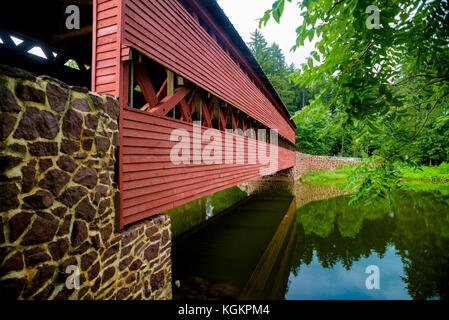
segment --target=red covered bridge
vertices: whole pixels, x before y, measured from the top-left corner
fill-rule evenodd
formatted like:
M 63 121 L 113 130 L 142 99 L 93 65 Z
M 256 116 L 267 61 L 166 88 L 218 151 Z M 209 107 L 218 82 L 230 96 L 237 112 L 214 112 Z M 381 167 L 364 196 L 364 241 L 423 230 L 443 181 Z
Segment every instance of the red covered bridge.
M 3 24 L 10 29 L 0 31 L 18 35 L 28 43 L 38 43 L 48 58 L 45 71 L 68 82 L 88 87 L 93 91 L 115 95 L 120 99 L 119 185 L 121 193 L 121 227 L 204 196 L 261 177 L 261 168 L 268 166 L 253 158 L 253 154 L 263 148 L 270 150 L 270 145 L 279 144 L 276 171 L 295 166 L 294 130 L 295 126 L 280 98 L 243 41 L 218 5 L 215 0 L 81 0 L 71 1 L 59 0 L 55 1 L 34 2 L 29 6 L 47 6 L 49 11 L 60 12 L 70 4 L 76 4 L 81 10 L 81 29 L 70 31 L 59 29 L 53 22 L 39 20 L 39 24 L 19 25 L 5 17 Z M 232 158 L 222 161 L 205 161 L 201 157 L 208 148 Z M 60 71 L 67 59 L 72 59 L 80 67 L 76 74 Z M 173 160 L 173 148 L 181 148 L 187 158 L 179 163 Z M 276 129 L 279 134 L 278 138 L 260 135 L 259 129 Z M 207 143 L 201 142 L 204 137 L 215 136 Z M 223 135 L 227 129 L 235 130 L 233 134 Z M 51 56 L 50 51 L 59 53 L 54 60 Z M 23 61 L 16 58 L 15 63 L 23 66 Z M 193 126 L 195 121 L 200 121 L 202 126 Z M 233 143 L 226 143 L 231 136 Z M 30 8 L 26 14 L 34 14 Z M 216 135 L 224 137 L 221 142 Z

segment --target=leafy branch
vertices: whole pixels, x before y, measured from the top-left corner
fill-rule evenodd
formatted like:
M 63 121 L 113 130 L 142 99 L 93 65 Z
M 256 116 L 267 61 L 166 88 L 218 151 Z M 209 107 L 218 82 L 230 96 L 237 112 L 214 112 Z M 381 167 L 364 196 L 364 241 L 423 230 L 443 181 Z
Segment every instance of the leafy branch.
M 445 97 L 449 95 L 449 91 L 444 94 L 435 100 L 434 104 L 433 105 L 426 114 L 425 118 L 420 127 L 414 135 L 408 142 L 408 144 L 412 143 L 420 134 L 426 125 L 429 119 L 430 114 L 434 111 L 439 102 L 441 102 Z M 399 148 L 392 154 L 385 159 L 385 161 L 391 159 L 397 155 L 404 149 L 405 145 L 403 145 L 403 146 Z
M 326 14 L 328 17 L 332 11 L 336 6 L 345 1 L 346 0 L 340 0 L 336 2 L 332 5 L 332 6 L 328 11 Z

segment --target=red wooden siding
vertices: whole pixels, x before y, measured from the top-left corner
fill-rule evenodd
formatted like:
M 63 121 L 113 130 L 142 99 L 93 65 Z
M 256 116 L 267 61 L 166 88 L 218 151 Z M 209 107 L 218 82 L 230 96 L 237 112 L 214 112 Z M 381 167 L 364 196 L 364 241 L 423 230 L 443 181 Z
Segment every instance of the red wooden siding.
M 241 67 L 244 62 L 233 58 L 217 42 L 216 37 L 210 35 L 190 13 L 176 0 L 94 0 L 92 83 L 92 91 L 112 94 L 120 98 L 120 120 L 119 179 L 121 210 L 121 227 L 207 195 L 260 177 L 260 168 L 265 167 L 256 159 L 256 164 L 248 164 L 248 153 L 253 154 L 257 149 L 256 141 L 251 138 L 233 135 L 235 139 L 244 140 L 244 152 L 237 156 L 243 156 L 244 163 L 222 164 L 173 164 L 170 159 L 170 150 L 180 142 L 170 142 L 170 135 L 174 129 L 185 129 L 192 136 L 193 129 L 192 124 L 128 107 L 130 56 L 130 47 L 139 51 L 250 116 L 270 128 L 279 130 L 280 135 L 294 143 L 294 128 L 285 115 L 259 88 Z M 278 171 L 295 166 L 295 152 L 284 148 L 278 148 Z M 191 156 L 201 154 L 202 150 L 196 149 L 192 144 L 189 148 Z M 223 140 L 222 148 L 224 157 L 226 147 Z M 234 140 L 234 161 L 236 157 L 236 145 Z M 202 142 L 202 149 L 209 144 Z
M 233 105 L 270 128 L 279 130 L 279 134 L 294 143 L 295 136 L 293 128 L 289 122 L 260 90 L 243 70 L 202 26 L 186 10 L 177 0 L 124 0 L 122 6 L 123 16 L 122 45 L 134 47 L 168 68 L 176 72 L 211 93 Z M 112 60 L 105 59 L 101 61 L 104 68 L 112 67 Z M 113 30 L 107 28 L 106 33 Z M 110 84 L 105 82 L 105 86 Z
M 220 164 L 173 164 L 170 160 L 170 151 L 173 146 L 179 143 L 170 141 L 170 135 L 174 129 L 184 129 L 188 131 L 192 140 L 193 125 L 166 117 L 158 117 L 142 111 L 125 107 L 122 111 L 121 154 L 122 152 L 121 167 L 122 225 L 128 224 L 210 194 L 260 177 L 259 169 L 264 166 L 258 164 L 247 164 L 248 156 L 248 137 L 234 136 L 244 141 L 244 164 Z M 278 155 L 279 171 L 293 166 L 295 162 L 295 152 L 284 148 L 279 148 Z M 194 150 L 192 143 L 190 149 L 192 162 L 194 154 L 201 154 L 201 150 Z M 257 147 L 254 140 L 250 139 L 254 144 L 250 144 L 250 151 L 254 151 Z M 224 156 L 225 147 L 223 138 L 222 152 Z M 236 151 L 236 143 L 234 139 L 234 160 Z M 209 144 L 202 142 L 202 148 Z M 202 132 L 208 128 L 202 127 Z
M 94 46 L 93 55 L 92 90 L 101 93 L 106 93 L 114 95 L 118 97 L 119 95 L 120 71 L 119 72 L 120 65 L 121 49 L 120 45 L 121 9 L 122 4 L 120 0 L 94 0 L 93 7 L 94 13 L 93 32 L 96 36 L 93 37 L 93 48 Z

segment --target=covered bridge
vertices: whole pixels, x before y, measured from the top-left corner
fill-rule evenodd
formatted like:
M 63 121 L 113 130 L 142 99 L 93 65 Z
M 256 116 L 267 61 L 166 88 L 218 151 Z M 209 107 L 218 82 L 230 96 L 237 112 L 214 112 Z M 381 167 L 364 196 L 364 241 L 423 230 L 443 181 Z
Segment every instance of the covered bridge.
M 212 193 L 291 167 L 295 165 L 295 127 L 284 104 L 249 50 L 215 0 L 85 0 L 25 1 L 17 0 L 10 3 L 10 11 L 2 10 L 0 22 L 0 57 L 3 63 L 17 66 L 41 74 L 47 74 L 73 85 L 84 86 L 95 92 L 112 94 L 120 99 L 120 138 L 118 176 L 121 201 L 121 227 Z M 66 10 L 69 5 L 78 7 L 80 20 L 79 28 L 67 30 L 67 18 L 76 11 Z M 275 168 L 257 156 L 263 150 L 277 158 Z M 27 52 L 38 47 L 42 53 L 40 57 Z M 276 129 L 279 135 L 261 134 L 268 129 Z M 20 12 L 20 19 L 6 12 Z M 212 159 L 205 159 L 204 154 L 211 151 Z M 22 40 L 21 44 L 13 43 L 12 37 Z M 218 150 L 222 152 L 221 160 L 216 157 Z M 234 132 L 225 135 L 230 128 Z

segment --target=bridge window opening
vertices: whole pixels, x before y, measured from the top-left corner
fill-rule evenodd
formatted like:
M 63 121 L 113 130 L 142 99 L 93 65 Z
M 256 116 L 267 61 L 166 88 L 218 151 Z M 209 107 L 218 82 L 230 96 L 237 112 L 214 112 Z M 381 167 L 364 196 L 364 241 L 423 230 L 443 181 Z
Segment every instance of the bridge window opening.
M 2 64 L 27 70 L 37 75 L 47 75 L 65 82 L 70 85 L 82 86 L 91 89 L 92 37 L 92 23 L 93 11 L 92 2 L 88 1 L 76 2 L 79 9 L 79 29 L 68 29 L 66 19 L 70 16 L 66 12 L 66 8 L 70 3 L 63 1 L 25 1 L 17 0 L 8 3 L 8 10 L 0 10 L 0 60 Z
M 231 128 L 232 130 L 233 126 L 232 122 L 233 112 L 233 108 L 229 105 L 226 104 L 227 113 L 227 117 L 226 128 Z
M 232 129 L 238 135 L 258 140 L 263 138 L 266 143 L 270 144 L 270 132 L 269 128 L 242 111 L 192 83 L 188 80 L 164 67 L 155 61 L 135 51 L 132 57 L 130 76 L 130 93 L 129 106 L 158 115 L 190 123 L 198 120 L 202 126 L 221 130 Z M 286 148 L 293 148 L 289 144 L 279 138 L 279 144 Z M 266 135 L 259 137 L 258 129 L 266 129 Z M 253 132 L 247 130 L 253 128 Z
M 167 89 L 167 85 L 166 81 L 167 77 L 167 73 L 165 69 L 155 62 L 138 53 L 133 54 L 135 57 L 131 64 L 130 94 L 130 106 L 142 110 L 147 110 L 151 107 L 155 107 L 159 97 L 166 96 Z

